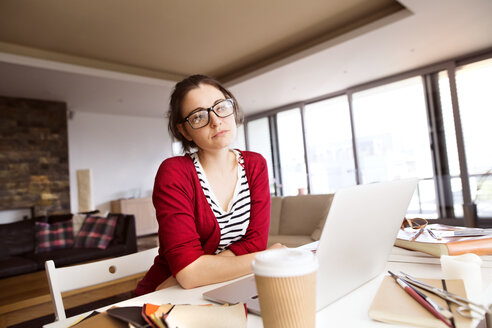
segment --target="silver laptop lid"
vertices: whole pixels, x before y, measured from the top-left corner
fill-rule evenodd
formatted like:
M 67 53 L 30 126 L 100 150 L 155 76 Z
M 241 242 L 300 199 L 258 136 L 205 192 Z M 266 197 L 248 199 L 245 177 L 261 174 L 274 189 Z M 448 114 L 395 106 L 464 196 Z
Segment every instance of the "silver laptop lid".
M 320 240 L 317 250 L 319 265 L 317 277 L 317 310 L 321 309 L 378 275 L 384 270 L 398 231 L 418 182 L 417 178 L 355 186 L 338 190 L 335 194 Z
M 314 242 L 300 247 L 306 249 L 315 250 L 319 261 L 319 267 L 317 275 L 317 310 L 321 309 L 350 292 L 382 272 L 385 266 L 395 240 L 397 233 L 417 184 L 417 178 L 397 181 L 355 186 L 337 191 L 335 195 L 319 242 Z M 205 299 L 221 303 L 233 303 L 242 302 L 246 304 L 249 311 L 256 314 L 261 314 L 253 275 L 245 278 L 206 292 L 202 295 Z

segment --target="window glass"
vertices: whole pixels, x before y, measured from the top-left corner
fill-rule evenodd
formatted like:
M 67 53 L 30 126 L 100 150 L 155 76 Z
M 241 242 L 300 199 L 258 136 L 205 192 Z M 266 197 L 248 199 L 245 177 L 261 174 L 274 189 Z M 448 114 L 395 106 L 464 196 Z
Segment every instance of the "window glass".
M 342 187 L 350 186 L 356 184 L 349 108 L 348 101 L 346 96 L 342 96 L 306 105 L 304 114 L 305 120 L 306 149 L 311 179 L 310 191 L 314 194 L 331 193 Z
M 481 217 L 492 217 L 492 178 L 490 174 L 492 167 L 492 153 L 490 150 L 490 140 L 492 140 L 492 130 L 490 127 L 492 120 L 492 59 L 486 60 L 463 66 L 456 70 L 456 78 L 458 97 L 465 147 L 471 194 L 472 199 L 477 205 L 478 215 Z
M 365 184 L 380 181 L 386 181 L 403 178 L 418 177 L 419 181 L 418 189 L 413 198 L 409 208 L 408 215 L 423 215 L 428 218 L 437 217 L 437 205 L 431 153 L 425 96 L 422 77 L 415 77 L 363 91 L 353 94 L 353 111 L 357 153 L 359 164 L 361 183 Z
M 456 137 L 454 120 L 449 79 L 447 71 L 443 71 L 438 73 L 438 84 L 444 131 L 445 137 L 447 158 L 448 162 L 450 176 L 451 190 L 453 197 L 454 213 L 456 217 L 463 217 L 463 197 L 461 183 L 461 178 Z
M 279 149 L 280 167 L 282 182 L 282 195 L 286 196 L 290 195 L 294 195 L 307 192 L 307 179 L 304 152 L 303 138 L 300 108 L 284 111 L 277 114 L 277 128 Z
M 275 195 L 275 181 L 273 173 L 273 169 L 272 154 L 269 123 L 268 117 L 258 119 L 247 122 L 247 126 L 248 150 L 250 150 L 261 154 L 265 159 L 267 163 L 268 169 L 269 178 L 270 186 L 270 193 Z

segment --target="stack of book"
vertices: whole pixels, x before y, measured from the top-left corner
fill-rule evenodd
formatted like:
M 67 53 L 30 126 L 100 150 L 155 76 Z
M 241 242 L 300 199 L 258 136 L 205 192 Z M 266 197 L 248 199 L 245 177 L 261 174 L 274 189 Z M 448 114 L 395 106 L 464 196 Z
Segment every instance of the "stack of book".
M 416 263 L 433 264 L 440 265 L 440 258 L 430 254 L 424 253 L 420 251 L 416 251 L 408 249 L 397 247 L 393 247 L 393 248 L 388 260 L 391 262 Z M 492 255 L 483 255 L 479 257 L 482 259 L 482 268 L 492 268 Z
M 436 257 L 443 255 L 459 255 L 467 253 L 473 253 L 484 256 L 488 256 L 492 255 L 492 229 L 488 229 L 468 228 L 444 225 L 440 224 L 431 224 L 423 229 L 418 230 L 407 228 L 400 230 L 395 242 L 395 246 L 426 253 Z

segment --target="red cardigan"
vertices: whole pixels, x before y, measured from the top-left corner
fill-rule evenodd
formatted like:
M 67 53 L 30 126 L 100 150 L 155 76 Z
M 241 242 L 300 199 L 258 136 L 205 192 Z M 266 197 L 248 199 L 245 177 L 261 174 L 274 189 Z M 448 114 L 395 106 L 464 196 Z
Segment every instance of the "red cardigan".
M 204 254 L 213 254 L 217 250 L 220 239 L 220 229 L 215 216 L 210 207 L 204 194 L 193 163 L 190 156 L 186 155 L 167 159 L 161 164 L 156 176 L 153 193 L 153 201 L 159 226 L 159 254 L 156 258 L 153 265 L 134 291 L 135 295 L 141 295 L 154 291 L 156 287 L 171 275 L 175 276 L 181 270 Z M 246 173 L 250 190 L 251 203 L 250 222 L 245 237 L 228 247 L 236 255 L 241 255 L 266 249 L 270 222 L 270 194 L 267 167 L 265 159 L 259 154 L 253 152 L 241 151 L 244 159 Z

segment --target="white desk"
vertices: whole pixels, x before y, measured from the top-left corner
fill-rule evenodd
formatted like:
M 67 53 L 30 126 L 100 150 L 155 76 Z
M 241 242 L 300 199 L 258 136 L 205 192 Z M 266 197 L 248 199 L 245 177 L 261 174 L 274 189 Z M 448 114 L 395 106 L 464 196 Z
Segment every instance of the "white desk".
M 386 327 L 384 328 L 396 327 L 400 328 L 405 326 L 399 325 L 393 325 L 372 321 L 368 316 L 368 310 L 373 299 L 382 280 L 384 274 L 380 275 L 317 313 L 316 327 Z M 166 303 L 181 304 L 206 304 L 210 302 L 203 299 L 201 295 L 206 291 L 218 287 L 228 282 L 187 290 L 177 286 L 151 293 L 114 304 L 118 306 L 141 306 L 145 303 L 162 304 Z M 440 265 L 430 264 L 395 262 L 388 262 L 387 269 L 395 272 L 402 271 L 417 277 L 428 278 L 442 278 Z M 64 320 L 45 325 L 46 328 L 51 328 L 66 327 L 78 319 L 79 315 Z M 263 327 L 261 317 L 248 313 L 247 328 Z M 484 288 L 492 286 L 492 268 L 482 268 L 482 275 L 484 282 Z M 107 306 L 98 310 L 103 311 L 111 306 Z

